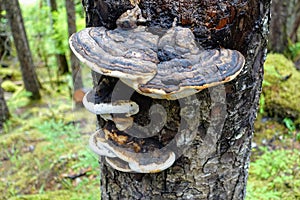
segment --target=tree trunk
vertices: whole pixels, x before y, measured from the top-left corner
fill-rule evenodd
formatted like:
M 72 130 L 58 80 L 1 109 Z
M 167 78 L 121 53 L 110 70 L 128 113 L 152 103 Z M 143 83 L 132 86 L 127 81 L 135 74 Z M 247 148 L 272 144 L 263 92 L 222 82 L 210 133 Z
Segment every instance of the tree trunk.
M 60 53 L 56 53 L 55 55 L 58 67 L 58 73 L 60 74 L 64 74 L 69 72 L 68 67 L 67 58 L 66 60 L 65 52 L 58 52 Z M 56 0 L 51 0 L 49 1 L 51 9 L 51 13 L 53 12 L 57 12 L 57 7 Z M 59 41 L 54 41 L 55 45 L 55 49 L 59 50 Z M 52 18 L 53 20 L 51 25 L 53 29 L 53 24 L 58 23 Z M 56 34 L 55 31 L 54 34 Z M 54 28 L 53 30 L 55 30 Z
M 293 43 L 297 42 L 297 31 L 299 27 L 300 23 L 300 1 L 296 0 L 287 1 L 273 0 L 272 2 L 271 11 L 272 15 L 272 19 L 270 23 L 270 36 L 269 49 L 276 52 L 283 53 L 287 49 L 289 39 Z
M 5 22 L 1 19 L 4 19 L 5 17 L 4 13 L 1 11 L 4 11 L 4 5 L 1 4 L 0 7 L 0 41 L 0 60 L 2 67 L 4 64 L 2 62 L 5 57 L 10 55 L 10 40 L 8 35 L 7 26 Z
M 80 65 L 80 63 L 76 56 L 74 55 L 72 51 L 71 52 L 71 60 L 72 76 L 74 88 L 74 91 L 76 91 L 83 88 L 82 75 Z M 67 17 L 68 21 L 68 31 L 69 37 L 74 33 L 76 32 L 76 17 L 74 1 L 72 0 L 66 0 Z
M 32 93 L 31 99 L 40 99 L 39 86 L 40 86 L 38 80 L 35 70 L 29 45 L 28 43 L 22 16 L 18 0 L 3 0 L 6 11 L 6 15 L 10 24 L 13 37 L 21 67 L 22 76 L 26 90 Z
M 2 133 L 3 129 L 3 124 L 9 117 L 9 112 L 6 102 L 4 98 L 4 92 L 1 86 L 2 82 L 2 80 L 0 77 L 0 133 Z
M 238 50 L 245 56 L 246 63 L 240 75 L 232 81 L 224 85 L 201 91 L 196 95 L 197 99 L 192 100 L 193 111 L 200 112 L 191 121 L 192 126 L 198 123 L 196 130 L 197 135 L 189 149 L 168 169 L 160 173 L 150 174 L 124 173 L 113 169 L 105 163 L 105 159 L 101 156 L 101 199 L 236 199 L 244 199 L 246 194 L 246 188 L 254 120 L 256 116 L 263 75 L 263 64 L 266 54 L 266 45 L 270 14 L 270 0 L 262 0 L 230 1 L 191 0 L 172 1 L 166 0 L 141 0 L 139 5 L 142 11 L 143 17 L 149 20 L 146 25 L 154 28 L 171 28 L 174 18 L 178 18 L 178 26 L 190 27 L 199 43 L 204 49 L 221 47 Z M 178 101 L 152 99 L 134 92 L 131 99 L 139 104 L 141 108 L 139 113 L 133 116 L 134 122 L 142 126 L 149 122 L 148 112 L 151 105 L 160 104 L 167 113 L 167 122 L 158 134 L 158 138 L 169 138 L 175 135 L 180 127 L 181 120 L 179 115 L 180 109 L 185 109 L 181 106 L 188 101 L 188 97 Z M 104 26 L 110 30 L 116 27 L 116 19 L 127 10 L 135 7 L 127 0 L 118 1 L 110 0 L 84 0 L 83 4 L 85 8 L 87 26 Z M 113 93 L 116 79 L 94 74 L 94 83 L 100 94 L 106 89 Z M 98 126 L 102 126 L 106 123 L 98 116 Z M 193 127 L 184 127 L 188 130 L 193 131 Z

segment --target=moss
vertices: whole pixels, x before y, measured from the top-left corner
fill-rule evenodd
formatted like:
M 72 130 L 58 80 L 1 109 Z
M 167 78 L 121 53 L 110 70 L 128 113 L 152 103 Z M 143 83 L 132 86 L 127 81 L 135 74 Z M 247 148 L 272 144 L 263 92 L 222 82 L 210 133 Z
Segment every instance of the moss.
M 276 199 L 283 199 L 290 200 L 299 199 L 300 175 L 299 171 L 300 151 L 298 150 L 280 150 L 270 151 L 265 148 L 261 156 L 255 161 L 250 163 L 249 177 L 248 181 L 247 190 L 247 200 L 255 200 L 259 199 L 263 200 Z
M 17 91 L 20 87 L 16 85 L 16 84 L 9 80 L 4 80 L 6 81 L 3 81 L 1 85 L 3 89 L 4 90 L 8 92 L 13 92 Z
M 264 109 L 267 115 L 282 118 L 288 117 L 296 120 L 300 118 L 300 105 L 299 107 L 300 92 L 299 88 L 300 82 L 300 72 L 296 70 L 292 61 L 288 60 L 287 58 L 280 54 L 268 54 L 264 67 L 265 72 L 263 88 L 264 101 Z
M 37 111 L 33 109 L 30 113 L 29 118 L 25 111 L 21 116 L 30 128 L 25 128 L 23 124 L 20 128 L 15 127 L 8 133 L 0 136 L 0 172 L 1 176 L 0 187 L 0 199 L 91 199 L 99 199 L 99 186 L 98 167 L 97 156 L 87 150 L 88 134 L 80 135 L 81 131 L 71 123 L 67 123 L 61 120 L 55 120 L 56 116 L 55 112 L 48 116 L 45 114 L 48 109 L 39 109 L 42 115 L 38 115 Z M 62 110 L 61 117 L 68 115 L 73 115 L 78 118 L 79 114 L 71 112 L 70 108 L 55 107 L 55 111 L 57 109 Z M 87 170 L 87 174 L 74 179 L 66 178 L 67 175 L 81 174 L 83 170 Z M 68 193 L 60 193 L 61 190 L 66 190 Z M 49 192 L 54 190 L 59 192 Z
M 22 195 L 17 197 L 13 197 L 8 200 L 53 200 L 53 199 L 57 200 L 61 200 L 70 199 L 72 197 L 72 193 L 71 195 L 70 191 L 59 190 L 57 191 L 48 192 L 44 194 L 26 195 Z
M 264 118 L 262 115 L 258 115 L 254 125 L 255 129 L 255 135 L 254 140 L 257 144 L 261 144 L 261 140 L 265 139 L 269 140 L 273 138 L 275 136 L 286 134 L 288 134 L 288 129 L 282 124 L 273 119 Z
M 7 68 L 1 68 L 0 72 L 0 76 L 4 78 L 9 77 L 9 78 L 14 80 L 21 79 L 21 74 L 20 70 L 13 69 Z

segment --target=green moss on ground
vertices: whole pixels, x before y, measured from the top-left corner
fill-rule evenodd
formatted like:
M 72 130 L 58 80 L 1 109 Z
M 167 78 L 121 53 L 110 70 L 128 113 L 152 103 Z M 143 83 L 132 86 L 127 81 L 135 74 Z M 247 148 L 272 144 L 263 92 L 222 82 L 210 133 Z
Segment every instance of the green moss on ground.
M 299 167 L 300 159 L 300 150 L 286 150 L 282 149 L 270 151 L 266 148 L 262 148 L 263 154 L 257 159 L 253 162 L 250 163 L 249 178 L 247 186 L 247 200 L 282 200 L 280 199 L 291 200 L 300 199 L 300 165 Z
M 90 151 L 87 145 L 88 141 L 89 135 L 94 129 L 95 123 L 95 117 L 83 108 L 73 110 L 71 99 L 67 100 L 63 97 L 59 98 L 54 101 L 44 96 L 44 101 L 34 105 L 30 104 L 25 107 L 9 107 L 12 112 L 12 118 L 5 133 L 0 136 L 0 199 L 87 199 L 100 199 L 99 189 L 98 164 L 98 157 Z
M 9 92 L 14 92 L 20 89 L 20 86 L 18 86 L 13 82 L 9 80 L 6 80 L 2 82 L 1 87 L 2 87 L 4 91 Z
M 296 70 L 296 69 L 292 61 L 288 60 L 287 58 L 280 54 L 268 54 L 264 67 L 265 72 L 264 79 L 263 89 L 264 101 L 264 108 L 266 116 L 272 116 L 282 118 L 291 118 L 296 121 L 299 121 L 300 115 L 300 72 Z
M 6 78 L 10 78 L 12 80 L 17 80 L 21 79 L 21 71 L 19 69 L 9 68 L 1 68 L 0 72 L 0 76 L 4 78 L 4 79 Z

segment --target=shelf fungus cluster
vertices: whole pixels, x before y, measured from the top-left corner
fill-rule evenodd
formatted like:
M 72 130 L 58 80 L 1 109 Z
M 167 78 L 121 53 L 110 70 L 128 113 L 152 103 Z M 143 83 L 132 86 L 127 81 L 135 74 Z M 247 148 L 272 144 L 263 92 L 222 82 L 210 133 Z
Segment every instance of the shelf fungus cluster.
M 117 78 L 140 94 L 157 99 L 177 100 L 189 98 L 194 94 L 206 88 L 225 83 L 235 78 L 241 71 L 245 61 L 243 56 L 239 51 L 221 48 L 205 50 L 198 47 L 191 29 L 176 26 L 176 20 L 169 30 L 162 32 L 137 24 L 145 22 L 140 10 L 137 5 L 135 8 L 124 13 L 117 21 L 117 28 L 113 30 L 108 30 L 104 27 L 95 27 L 87 28 L 72 35 L 69 42 L 72 50 L 77 57 L 94 71 L 103 75 Z M 98 130 L 91 136 L 90 143 L 91 148 L 98 154 L 105 157 L 107 163 L 117 170 L 128 172 L 151 173 L 161 171 L 171 166 L 192 141 L 195 135 L 179 128 L 175 140 L 164 146 L 153 144 L 149 142 L 144 143 L 144 138 L 149 138 L 158 134 L 159 130 L 153 130 L 151 123 L 145 129 L 135 124 L 133 118 L 139 111 L 139 104 L 129 99 L 96 103 L 95 99 L 96 93 L 92 91 L 87 93 L 83 100 L 85 107 L 90 111 L 100 116 L 108 122 L 103 128 Z M 161 118 L 158 127 L 164 126 L 166 118 L 163 108 L 157 108 Z M 186 119 L 186 126 L 194 126 L 193 122 L 189 124 L 194 119 Z M 189 114 L 180 112 L 181 118 L 190 118 Z M 181 137 L 185 137 L 185 142 L 180 142 Z

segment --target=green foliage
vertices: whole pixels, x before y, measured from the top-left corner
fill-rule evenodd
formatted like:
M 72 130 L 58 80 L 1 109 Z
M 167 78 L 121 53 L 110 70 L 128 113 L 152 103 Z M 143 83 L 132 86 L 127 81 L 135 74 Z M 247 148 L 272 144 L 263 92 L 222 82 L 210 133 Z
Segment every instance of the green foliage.
M 247 199 L 260 199 L 264 200 L 271 199 L 296 199 L 300 197 L 300 170 L 300 165 L 299 167 L 300 159 L 300 151 L 296 150 L 283 150 L 268 151 L 267 148 L 260 148 L 263 153 L 258 159 L 250 164 L 249 178 L 247 190 Z
M 62 54 L 69 53 L 68 40 L 67 15 L 65 5 L 65 1 L 57 1 L 57 11 L 52 12 L 49 6 L 44 1 L 40 0 L 37 4 L 22 6 L 22 12 L 25 24 L 28 39 L 30 44 L 31 50 L 35 60 L 38 62 L 42 61 L 45 66 L 49 66 L 57 70 L 54 55 L 59 53 Z M 79 0 L 76 6 L 76 21 L 77 29 L 81 29 L 85 26 L 85 22 L 83 14 L 82 7 Z
M 32 53 L 34 59 L 38 61 L 42 60 L 43 62 L 48 63 L 48 58 L 50 55 L 54 55 L 55 51 L 55 47 L 54 47 L 52 38 L 51 37 L 53 32 L 51 27 L 51 23 L 50 8 L 44 5 L 40 8 L 38 4 L 32 4 L 34 5 L 29 5 L 23 8 L 22 11 L 23 16 L 28 39 Z
M 285 118 L 284 117 L 283 122 L 290 132 L 294 132 L 296 129 L 294 122 L 289 118 Z
M 294 135 L 297 142 L 298 140 L 300 143 L 300 134 L 299 130 L 297 133 L 296 126 L 293 120 L 289 118 L 284 118 L 283 121 L 284 124 L 287 128 L 289 132 L 289 134 Z
M 51 33 L 51 37 L 56 44 L 55 47 L 55 53 L 65 53 L 68 49 L 68 33 L 66 17 L 67 16 L 66 9 L 65 7 L 60 7 L 57 12 L 52 12 L 53 24 L 53 29 Z
M 51 119 L 37 125 L 36 128 L 48 138 L 48 140 L 53 141 L 60 140 L 61 137 L 64 136 L 66 140 L 71 142 L 80 137 L 79 131 L 79 127 L 70 123 L 71 124 L 66 124 L 62 121 L 64 120 L 57 120 Z
M 300 55 L 300 42 L 294 43 L 293 45 L 290 41 L 288 47 L 288 48 L 285 54 L 286 54 L 286 56 L 292 60 L 293 60 L 297 59 Z
M 264 113 L 265 99 L 264 95 L 262 94 L 261 94 L 259 102 L 259 113 L 262 114 Z

